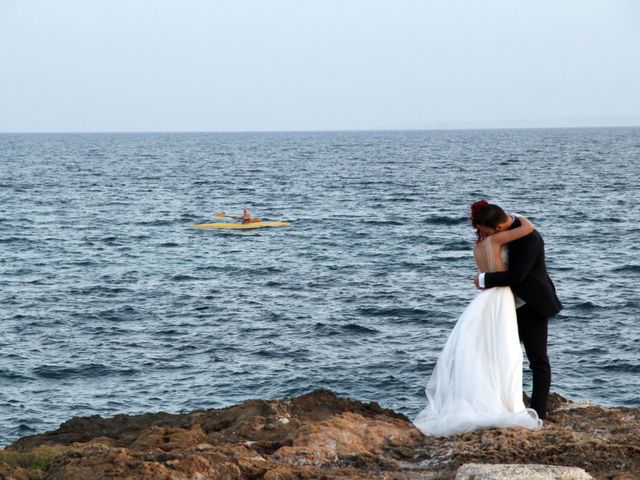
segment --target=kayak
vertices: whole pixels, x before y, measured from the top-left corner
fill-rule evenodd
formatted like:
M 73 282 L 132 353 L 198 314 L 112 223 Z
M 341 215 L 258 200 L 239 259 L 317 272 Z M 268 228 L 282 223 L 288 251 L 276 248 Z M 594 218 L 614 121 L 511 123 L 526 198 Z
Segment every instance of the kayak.
M 193 224 L 193 227 L 198 228 L 209 228 L 232 229 L 253 229 L 269 227 L 281 227 L 288 226 L 291 222 L 275 221 L 259 221 L 244 224 L 240 223 L 215 223 L 197 224 Z

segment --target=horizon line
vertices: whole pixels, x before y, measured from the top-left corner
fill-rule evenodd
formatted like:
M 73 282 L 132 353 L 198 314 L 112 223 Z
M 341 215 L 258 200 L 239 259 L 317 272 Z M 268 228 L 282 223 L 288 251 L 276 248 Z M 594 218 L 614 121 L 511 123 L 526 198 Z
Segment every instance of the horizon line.
M 612 129 L 621 128 L 640 128 L 640 123 L 636 124 L 606 125 L 549 126 L 531 126 L 491 127 L 487 126 L 469 127 L 443 127 L 421 128 L 386 128 L 354 129 L 329 129 L 291 130 L 287 129 L 277 130 L 132 130 L 128 131 L 120 130 L 94 130 L 60 131 L 0 131 L 0 135 L 41 134 L 174 134 L 232 134 L 255 133 L 323 133 L 376 132 L 409 132 L 432 131 L 466 131 L 489 130 L 546 130 L 591 129 L 608 128 Z

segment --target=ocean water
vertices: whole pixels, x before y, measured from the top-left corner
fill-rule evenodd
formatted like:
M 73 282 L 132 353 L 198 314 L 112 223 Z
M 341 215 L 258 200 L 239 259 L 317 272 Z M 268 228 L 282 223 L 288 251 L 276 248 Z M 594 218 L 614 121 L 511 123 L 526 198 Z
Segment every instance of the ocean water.
M 552 390 L 574 399 L 607 405 L 640 406 L 640 129 L 618 129 L 194 134 L 2 134 L 0 142 L 0 446 L 23 436 L 53 429 L 72 416 L 164 411 L 175 412 L 232 405 L 248 398 L 270 399 L 301 394 L 320 387 L 414 415 L 424 406 L 424 385 L 448 334 L 465 305 L 474 297 L 472 246 L 474 236 L 467 217 L 469 203 L 484 197 L 531 218 L 545 239 L 548 267 L 565 308 L 550 324 L 550 356 L 554 374 Z M 215 212 L 238 214 L 244 206 L 263 219 L 293 221 L 292 227 L 249 231 L 197 230 L 191 224 L 211 221 Z

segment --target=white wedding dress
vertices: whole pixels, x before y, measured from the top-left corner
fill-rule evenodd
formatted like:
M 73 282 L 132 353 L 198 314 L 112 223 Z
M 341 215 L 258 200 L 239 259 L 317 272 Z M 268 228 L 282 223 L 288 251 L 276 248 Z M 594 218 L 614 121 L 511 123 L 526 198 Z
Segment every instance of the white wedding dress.
M 534 410 L 525 408 L 522 397 L 522 374 L 523 356 L 519 339 L 514 297 L 509 287 L 497 287 L 482 291 L 462 313 L 448 339 L 426 387 L 428 406 L 414 419 L 414 424 L 424 435 L 445 436 L 486 428 L 524 427 L 531 429 L 541 428 L 542 423 Z M 503 248 L 503 259 L 506 264 L 506 249 Z

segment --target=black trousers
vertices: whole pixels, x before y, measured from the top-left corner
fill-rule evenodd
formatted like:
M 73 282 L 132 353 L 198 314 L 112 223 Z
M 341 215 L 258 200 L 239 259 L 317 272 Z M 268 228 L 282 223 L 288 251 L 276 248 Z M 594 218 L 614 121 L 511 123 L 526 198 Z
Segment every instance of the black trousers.
M 520 340 L 523 344 L 532 374 L 532 385 L 531 406 L 538 414 L 539 418 L 544 419 L 547 415 L 547 406 L 551 381 L 551 370 L 547 352 L 548 320 L 526 304 L 516 310 Z

